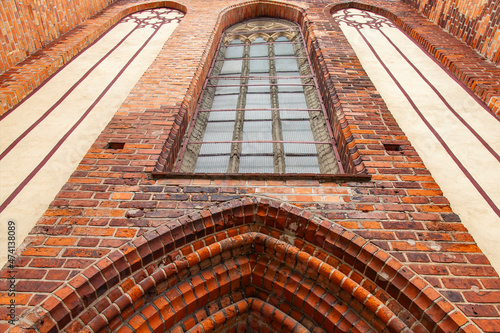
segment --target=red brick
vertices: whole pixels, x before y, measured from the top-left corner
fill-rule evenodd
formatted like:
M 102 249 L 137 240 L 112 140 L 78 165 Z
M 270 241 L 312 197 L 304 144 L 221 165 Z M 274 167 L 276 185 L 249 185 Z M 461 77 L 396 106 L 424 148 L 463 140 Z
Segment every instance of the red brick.
M 144 312 L 151 326 L 163 328 L 140 288 L 136 284 L 160 267 L 143 267 L 154 252 L 159 260 L 164 245 L 167 253 L 161 266 L 170 275 L 161 286 L 173 297 L 171 286 L 187 276 L 187 263 L 182 258 L 198 249 L 206 260 L 201 282 L 197 280 L 194 294 L 183 279 L 183 299 L 175 297 L 173 306 L 184 318 L 186 301 L 191 313 L 207 303 L 227 299 L 228 293 L 242 287 L 251 295 L 265 296 L 271 304 L 287 304 L 278 299 L 283 285 L 283 299 L 302 307 L 304 297 L 309 310 L 315 308 L 311 289 L 330 273 L 333 280 L 344 273 L 357 282 L 363 281 L 373 294 L 396 309 L 413 301 L 430 311 L 422 321 L 428 327 L 441 319 L 450 308 L 430 286 L 415 276 L 410 288 L 401 276 L 411 267 L 449 298 L 462 295 L 466 300 L 457 301 L 468 316 L 475 317 L 473 304 L 482 316 L 474 322 L 484 330 L 495 330 L 498 326 L 498 278 L 456 214 L 452 213 L 446 199 L 370 82 L 347 42 L 329 16 L 329 9 L 346 5 L 335 0 L 327 5 L 318 0 L 281 6 L 271 3 L 250 3 L 244 9 L 234 5 L 227 16 L 219 12 L 234 1 L 193 2 L 189 1 L 189 15 L 165 46 L 159 58 L 134 89 L 39 223 L 19 259 L 19 265 L 39 269 L 30 278 L 46 276 L 38 285 L 24 275 L 31 270 L 19 271 L 19 286 L 25 289 L 33 304 L 65 280 L 70 280 L 89 267 L 105 267 L 103 257 L 113 260 L 123 289 L 129 291 L 137 306 L 146 305 Z M 333 129 L 345 167 L 350 172 L 367 172 L 373 176 L 371 181 L 323 181 L 299 179 L 276 180 L 176 179 L 153 179 L 148 172 L 174 152 L 193 113 L 221 31 L 229 24 L 259 13 L 296 19 L 301 23 L 326 108 L 332 115 Z M 398 24 L 448 67 L 484 100 L 497 93 L 498 72 L 466 47 L 426 19 L 434 20 L 455 35 L 474 37 L 481 25 L 470 11 L 432 4 L 421 8 L 419 0 L 411 4 L 363 0 L 356 5 L 397 19 Z M 41 74 L 33 57 L 7 73 L 18 72 L 15 85 L 10 85 L 8 109 L 35 86 L 33 77 L 40 82 L 96 38 L 128 11 L 143 9 L 153 4 L 126 1 L 115 2 L 101 13 L 39 53 L 49 61 Z M 259 244 L 218 252 L 202 251 L 204 247 L 249 230 L 261 232 L 270 238 L 292 243 L 299 248 L 286 252 L 275 244 L 270 249 Z M 61 29 L 65 9 L 44 21 L 54 32 L 52 39 L 105 7 L 110 1 L 99 0 L 91 10 L 88 4 Z M 326 320 L 318 310 L 314 317 L 330 331 L 335 323 L 343 328 L 355 314 L 338 302 Z M 301 320 L 302 314 L 294 308 L 285 315 L 271 312 L 269 304 L 260 308 L 270 323 L 259 322 L 258 328 L 266 332 L 280 323 Z M 87 274 L 100 295 L 118 278 L 113 271 L 93 272 L 97 275 Z M 430 330 L 451 331 L 456 325 L 473 332 L 466 318 L 450 315 Z M 277 201 L 262 199 L 247 211 L 239 205 L 245 195 L 263 192 Z M 161 232 L 161 247 L 150 233 L 138 251 L 128 244 L 117 250 L 125 241 L 155 231 Z M 157 301 L 158 311 L 171 329 L 177 317 L 168 304 Z M 352 300 L 350 306 L 382 331 L 385 324 Z M 294 275 L 285 282 L 291 268 L 279 265 L 287 264 L 317 280 L 314 284 Z M 119 151 L 105 148 L 111 138 L 127 139 L 125 149 Z M 240 282 L 246 262 L 235 260 L 239 255 L 250 258 L 252 277 Z M 347 229 L 351 229 L 371 253 L 357 256 L 359 244 L 348 246 L 354 237 Z M 351 300 L 352 295 L 339 288 L 340 280 L 329 286 L 340 299 Z M 89 283 L 77 290 L 92 302 L 95 292 Z M 189 215 L 210 207 L 202 213 L 203 222 L 191 227 Z M 330 219 L 327 227 L 309 219 L 311 214 Z M 96 314 L 85 310 L 79 320 L 86 325 Z M 129 322 L 133 328 L 145 327 L 145 321 L 136 316 Z M 474 28 L 459 32 L 464 25 L 457 15 L 464 15 Z M 180 216 L 183 227 L 163 233 Z M 403 150 L 391 151 L 383 149 L 387 143 L 397 143 Z M 402 290 L 402 305 L 388 298 Z M 198 271 L 196 260 L 189 260 L 191 274 Z M 387 272 L 397 277 L 390 282 L 383 279 Z M 289 223 L 294 208 L 301 216 Z M 53 314 L 66 323 L 67 313 Z M 152 82 L 163 88 L 161 94 L 151 87 Z M 178 259 L 177 272 L 168 262 Z M 244 223 L 248 229 L 227 229 Z M 142 208 L 141 214 L 129 213 L 132 208 Z M 10 83 L 1 79 L 1 92 Z M 354 290 L 356 284 L 344 282 L 344 286 Z M 395 258 L 412 262 L 396 265 Z M 364 305 L 376 304 L 374 295 Z M 320 261 L 326 261 L 340 270 L 334 270 Z M 7 59 L 12 66 L 21 59 Z M 272 265 L 265 255 L 280 263 Z M 95 306 L 100 309 L 109 303 L 103 302 Z M 386 321 L 392 316 L 381 311 Z M 47 328 L 56 324 L 47 319 Z M 134 311 L 124 309 L 124 317 Z M 35 41 L 48 40 L 41 38 L 28 38 Z M 91 208 L 67 208 L 66 205 Z M 216 275 L 210 270 L 217 264 Z M 192 316 L 185 322 L 193 325 Z M 360 288 L 355 295 L 364 295 Z M 289 203 L 293 208 L 282 208 Z

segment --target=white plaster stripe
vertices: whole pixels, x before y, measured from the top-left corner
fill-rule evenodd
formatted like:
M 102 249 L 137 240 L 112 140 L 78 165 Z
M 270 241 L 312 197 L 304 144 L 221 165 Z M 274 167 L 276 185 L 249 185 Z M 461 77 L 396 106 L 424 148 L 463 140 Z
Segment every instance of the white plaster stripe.
M 1 183 L 0 204 L 25 180 L 61 139 L 75 124 L 123 69 L 126 64 L 130 63 L 90 112 L 21 191 L 14 198 L 0 215 L 0 244 L 6 242 L 6 227 L 8 219 L 16 221 L 18 226 L 17 240 L 19 245 L 31 229 L 69 177 L 97 137 L 102 131 L 138 80 L 157 56 L 165 42 L 178 24 L 176 20 L 162 25 L 155 35 L 154 28 L 146 26 L 133 31 L 137 24 L 129 21 L 120 23 L 111 30 L 93 46 L 89 48 L 54 76 L 39 90 L 19 106 L 16 110 L 0 121 L 1 152 L 15 140 L 34 123 L 65 94 L 67 90 L 113 47 L 132 30 L 132 34 L 93 71 L 42 121 L 23 138 L 0 162 L 0 177 Z M 156 16 L 155 12 L 159 13 L 163 12 L 162 16 L 172 19 L 183 16 L 180 12 L 166 9 L 157 10 L 133 14 L 137 17 Z M 152 38 L 132 62 L 132 58 L 152 35 Z M 5 263 L 6 255 L 2 251 L 0 261 Z
M 366 71 L 385 101 L 400 126 L 408 137 L 448 199 L 454 211 L 458 213 L 480 247 L 490 260 L 495 268 L 500 272 L 500 256 L 496 248 L 500 234 L 500 219 L 496 211 L 500 205 L 500 164 L 497 158 L 500 151 L 500 124 L 483 106 L 478 103 L 438 65 L 399 29 L 388 24 L 379 24 L 376 29 L 370 29 L 367 24 L 359 30 L 345 22 L 345 16 L 339 23 Z M 469 129 L 454 115 L 440 98 L 418 74 L 407 61 L 408 59 L 440 93 L 457 114 L 469 124 Z M 333 16 L 339 18 L 347 14 L 351 17 L 347 20 L 370 22 L 359 9 L 348 9 L 335 14 Z M 420 118 L 400 88 L 407 94 L 428 123 L 429 126 Z M 473 186 L 474 180 L 490 200 L 489 204 L 478 190 L 478 186 Z M 480 142 L 472 133 L 471 129 L 479 134 L 486 144 Z M 472 178 L 472 182 L 460 168 L 461 163 Z M 375 20 L 386 21 L 380 16 L 369 13 Z M 384 35 L 388 36 L 395 45 L 390 44 Z M 362 38 L 360 31 L 367 40 L 369 45 Z M 399 54 L 398 49 L 405 55 L 406 59 Z M 455 156 L 457 160 L 451 158 L 450 152 Z M 488 145 L 495 153 L 487 150 Z M 379 59 L 383 61 L 384 67 L 380 64 Z M 439 142 L 438 138 L 443 140 L 444 144 Z M 444 148 L 449 147 L 450 153 Z

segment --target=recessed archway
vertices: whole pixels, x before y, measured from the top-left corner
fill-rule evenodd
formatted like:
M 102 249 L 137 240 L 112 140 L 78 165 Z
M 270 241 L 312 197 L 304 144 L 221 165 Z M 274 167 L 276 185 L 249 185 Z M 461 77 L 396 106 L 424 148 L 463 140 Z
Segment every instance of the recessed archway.
M 210 69 L 210 65 L 216 53 L 219 40 L 224 30 L 233 25 L 244 20 L 259 17 L 272 17 L 286 20 L 297 23 L 302 30 L 307 47 L 307 51 L 311 56 L 312 67 L 317 76 L 320 93 L 324 101 L 337 147 L 346 174 L 366 173 L 366 171 L 357 152 L 357 147 L 352 145 L 344 132 L 345 124 L 341 120 L 344 116 L 338 114 L 339 110 L 335 105 L 337 101 L 336 96 L 332 96 L 327 80 L 322 73 L 327 72 L 321 58 L 316 57 L 321 53 L 317 44 L 317 40 L 306 13 L 306 9 L 297 4 L 292 4 L 275 1 L 264 1 L 251 1 L 245 2 L 228 7 L 219 14 L 212 37 L 207 47 L 199 69 L 199 74 L 192 80 L 190 89 L 193 93 L 186 96 L 176 117 L 176 126 L 169 134 L 155 167 L 155 172 L 169 172 L 173 170 L 175 161 L 180 151 L 181 141 L 185 134 L 190 120 L 195 110 L 197 100 L 201 93 L 203 84 Z
M 291 205 L 266 198 L 247 197 L 218 205 L 165 224 L 145 234 L 104 258 L 62 287 L 39 308 L 40 318 L 32 327 L 45 327 L 44 331 L 79 330 L 96 332 L 106 328 L 126 332 L 143 328 L 153 332 L 176 328 L 184 330 L 203 326 L 210 330 L 223 327 L 267 324 L 285 331 L 303 327 L 309 330 L 370 331 L 440 331 L 455 332 L 468 324 L 468 320 L 421 278 L 379 248 L 328 220 L 316 216 Z M 260 315 L 267 319 L 263 322 L 252 321 Z

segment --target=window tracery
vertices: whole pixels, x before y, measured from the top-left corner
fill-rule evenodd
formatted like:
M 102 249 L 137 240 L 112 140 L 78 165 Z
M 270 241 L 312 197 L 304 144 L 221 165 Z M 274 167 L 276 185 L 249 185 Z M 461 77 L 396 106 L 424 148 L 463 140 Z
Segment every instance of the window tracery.
M 177 171 L 192 173 L 310 173 L 333 174 L 341 172 L 332 136 L 311 70 L 299 27 L 294 23 L 279 19 L 261 18 L 243 22 L 228 29 L 223 35 L 216 58 L 206 83 L 205 88 L 178 162 Z

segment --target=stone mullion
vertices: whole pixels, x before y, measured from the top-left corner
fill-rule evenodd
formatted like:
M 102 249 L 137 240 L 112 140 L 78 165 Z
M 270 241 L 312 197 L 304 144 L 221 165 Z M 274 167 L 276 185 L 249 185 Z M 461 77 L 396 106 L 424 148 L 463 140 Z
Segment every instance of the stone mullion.
M 198 112 L 197 117 L 187 144 L 186 150 L 180 162 L 181 164 L 179 171 L 182 172 L 190 173 L 194 172 L 196 164 L 202 144 L 189 144 L 189 142 L 202 142 L 210 114 L 210 112 Z M 213 69 L 209 75 L 214 78 L 208 80 L 209 87 L 206 87 L 201 101 L 198 107 L 203 110 L 211 110 L 218 82 L 217 76 L 218 77 L 223 67 L 227 46 L 221 46 L 216 59 Z
M 235 122 L 232 140 L 235 141 L 239 141 L 243 140 L 243 130 L 245 114 L 244 109 L 246 105 L 246 97 L 248 90 L 248 79 L 250 67 L 250 44 L 245 42 L 243 53 L 243 58 L 240 83 L 241 84 L 236 108 L 239 110 L 236 113 Z M 230 158 L 228 166 L 227 173 L 238 173 L 242 147 L 242 142 L 232 142 L 231 147 Z
M 339 169 L 333 146 L 330 144 L 316 144 L 316 148 L 318 155 L 318 165 L 321 173 L 326 174 L 334 174 L 339 172 Z M 309 111 L 310 124 L 313 137 L 315 141 L 331 142 L 332 140 L 329 134 L 326 121 L 321 111 Z M 301 81 L 302 82 L 307 106 L 308 109 L 321 109 L 322 107 L 318 96 L 318 92 L 313 78 L 302 78 Z M 297 61 L 299 72 L 301 76 L 309 76 L 313 75 L 310 68 L 306 52 L 299 34 L 294 41 L 298 41 L 300 43 L 294 43 L 294 52 L 297 57 Z
M 268 46 L 269 66 L 270 70 L 269 74 L 271 78 L 270 81 L 271 84 L 270 89 L 270 93 L 272 113 L 272 138 L 276 141 L 282 141 L 283 139 L 281 121 L 279 109 L 278 89 L 277 85 L 278 81 L 275 77 L 277 76 L 275 57 L 275 47 L 274 43 L 269 43 Z M 285 173 L 285 152 L 283 143 L 273 143 L 273 155 L 274 173 Z

